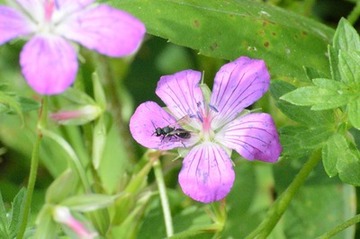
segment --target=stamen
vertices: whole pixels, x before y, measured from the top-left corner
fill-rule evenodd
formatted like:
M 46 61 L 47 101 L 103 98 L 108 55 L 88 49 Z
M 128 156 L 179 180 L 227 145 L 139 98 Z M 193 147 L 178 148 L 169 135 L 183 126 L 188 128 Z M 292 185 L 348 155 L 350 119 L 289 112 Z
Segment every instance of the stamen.
M 201 113 L 202 112 L 197 111 L 197 117 L 203 124 L 203 117 Z
M 209 108 L 217 113 L 219 112 L 218 109 L 214 106 L 210 104 L 209 103 Z
M 189 117 L 192 119 L 198 117 L 194 114 L 189 114 Z
M 56 10 L 57 9 L 61 8 L 60 7 L 58 0 L 54 0 Z

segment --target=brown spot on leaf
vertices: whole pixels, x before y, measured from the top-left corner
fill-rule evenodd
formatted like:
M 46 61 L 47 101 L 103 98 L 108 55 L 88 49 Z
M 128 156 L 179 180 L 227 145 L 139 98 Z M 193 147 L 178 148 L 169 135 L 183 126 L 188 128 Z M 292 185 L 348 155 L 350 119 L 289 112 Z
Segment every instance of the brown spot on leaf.
M 218 48 L 218 44 L 219 43 L 215 42 L 211 45 L 210 44 L 210 49 L 213 51 L 217 49 Z
M 270 44 L 267 40 L 265 43 L 264 41 L 264 45 L 267 49 L 268 48 Z
M 265 35 L 265 31 L 262 29 L 261 28 L 258 32 L 260 36 L 264 36 Z
M 200 21 L 196 19 L 196 20 L 193 21 L 194 26 L 197 28 L 201 27 L 200 26 Z

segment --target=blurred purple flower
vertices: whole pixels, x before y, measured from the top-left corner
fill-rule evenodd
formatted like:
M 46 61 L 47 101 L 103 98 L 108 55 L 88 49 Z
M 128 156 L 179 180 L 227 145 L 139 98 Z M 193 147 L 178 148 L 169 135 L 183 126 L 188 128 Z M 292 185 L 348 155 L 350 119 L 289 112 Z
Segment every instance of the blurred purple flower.
M 201 72 L 190 70 L 181 71 L 175 74 L 161 77 L 156 89 L 156 93 L 167 106 L 168 112 L 154 102 L 145 102 L 138 107 L 130 120 L 130 128 L 132 135 L 136 141 L 145 147 L 162 150 L 166 150 L 181 147 L 189 150 L 183 161 L 183 166 L 179 175 L 179 182 L 183 192 L 195 200 L 206 203 L 223 199 L 229 192 L 234 182 L 235 176 L 230 156 L 232 150 L 237 151 L 244 158 L 250 160 L 261 160 L 267 162 L 276 162 L 282 150 L 275 125 L 270 115 L 265 113 L 247 113 L 242 111 L 264 95 L 268 89 L 270 82 L 270 76 L 263 60 L 252 59 L 245 57 L 241 57 L 236 60 L 224 65 L 216 75 L 211 98 L 200 84 L 201 78 Z M 179 134 L 166 134 L 160 131 L 156 132 L 156 128 L 161 129 L 169 125 L 173 130 L 178 129 L 190 131 L 190 137 L 183 137 Z M 179 123 L 186 117 L 186 122 Z
M 17 0 L 8 2 L 13 7 L 0 6 L 0 45 L 12 39 L 19 37 L 26 37 L 30 38 L 23 48 L 20 57 L 20 63 L 23 75 L 30 86 L 40 94 L 57 94 L 63 92 L 74 82 L 78 67 L 76 51 L 70 41 L 74 41 L 90 49 L 111 57 L 121 57 L 134 53 L 140 45 L 145 33 L 145 27 L 139 20 L 127 13 L 116 9 L 104 4 L 95 4 L 93 0 Z

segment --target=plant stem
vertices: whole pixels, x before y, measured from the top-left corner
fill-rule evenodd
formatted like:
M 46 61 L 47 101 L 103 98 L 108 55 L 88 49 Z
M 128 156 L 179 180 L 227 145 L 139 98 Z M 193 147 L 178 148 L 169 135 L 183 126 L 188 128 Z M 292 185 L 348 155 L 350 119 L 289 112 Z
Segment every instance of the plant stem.
M 136 159 L 134 151 L 134 145 L 129 131 L 128 126 L 124 120 L 122 111 L 124 106 L 120 96 L 118 92 L 119 86 L 114 78 L 113 72 L 110 66 L 110 64 L 104 56 L 96 55 L 96 60 L 100 79 L 103 84 L 104 89 L 109 98 L 110 110 L 114 118 L 115 123 L 117 127 L 119 135 L 121 138 L 123 143 L 126 150 L 127 156 L 129 162 L 136 162 Z
M 154 171 L 159 192 L 163 211 L 165 224 L 167 237 L 171 237 L 174 233 L 172 219 L 169 203 L 166 192 L 166 188 L 162 171 L 160 160 L 155 160 L 153 164 Z
M 355 224 L 360 222 L 360 214 L 357 215 L 341 224 L 337 226 L 330 231 L 324 234 L 317 238 L 318 239 L 326 239 L 330 238 L 334 236 L 338 233 Z
M 353 26 L 355 23 L 358 19 L 360 15 L 360 0 L 358 0 L 357 2 L 356 0 L 356 4 L 355 6 L 351 12 L 347 17 L 347 19 Z
M 291 201 L 296 194 L 296 193 L 306 180 L 308 176 L 321 159 L 321 155 L 319 149 L 312 154 L 307 162 L 303 166 L 299 172 L 289 186 L 275 202 L 269 210 L 267 215 L 265 219 L 252 233 L 247 236 L 247 239 L 253 239 L 251 238 L 261 239 L 265 238 L 269 235 L 280 219 L 283 214 L 286 210 Z
M 20 225 L 18 233 L 16 239 L 22 239 L 25 233 L 30 212 L 33 193 L 36 181 L 38 167 L 39 161 L 39 154 L 40 144 L 43 137 L 41 130 L 41 126 L 46 120 L 47 112 L 47 101 L 45 97 L 42 101 L 41 107 L 39 111 L 39 116 L 37 126 L 37 136 L 35 144 L 33 147 L 30 170 L 29 178 L 28 183 L 26 195 L 24 208 L 21 225 Z

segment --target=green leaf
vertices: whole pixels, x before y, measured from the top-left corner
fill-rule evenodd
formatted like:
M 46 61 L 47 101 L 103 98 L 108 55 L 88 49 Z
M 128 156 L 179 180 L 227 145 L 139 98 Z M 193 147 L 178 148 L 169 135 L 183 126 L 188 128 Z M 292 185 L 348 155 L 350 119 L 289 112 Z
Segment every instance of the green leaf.
M 322 73 L 315 69 L 311 67 L 304 67 L 304 69 L 306 73 L 307 79 L 308 77 L 308 80 L 309 84 L 312 80 L 312 79 L 319 78 L 324 78 L 324 75 Z
M 41 104 L 39 102 L 32 99 L 27 98 L 23 97 L 18 97 L 18 99 L 17 99 L 21 106 L 22 111 L 25 112 L 33 111 L 39 109 Z
M 358 151 L 355 152 L 348 149 L 338 160 L 337 167 L 339 173 L 339 177 L 343 182 L 356 186 L 360 186 L 360 159 L 358 154 Z
M 274 229 L 281 227 L 284 232 L 286 239 L 306 239 L 315 238 L 355 215 L 356 209 L 356 203 L 354 203 L 354 198 L 356 194 L 354 187 L 340 182 L 337 178 L 329 178 L 326 174 L 322 165 L 318 164 L 313 171 L 308 177 L 306 183 L 299 189 L 282 218 L 279 224 Z M 278 195 L 283 192 L 292 181 L 303 165 L 304 159 L 299 159 L 283 160 L 274 165 L 275 188 Z M 349 239 L 354 238 L 354 226 L 338 234 L 334 239 Z M 272 237 L 277 239 L 279 237 Z
M 36 233 L 34 238 L 39 239 L 53 239 L 57 238 L 57 224 L 54 222 L 53 217 L 53 205 L 49 205 L 47 204 L 42 207 L 42 208 L 37 217 L 36 222 L 37 227 L 36 229 Z
M 323 72 L 328 72 L 328 61 L 326 56 L 327 46 L 331 41 L 334 31 L 326 26 L 315 21 L 270 5 L 248 0 L 239 1 L 233 0 L 222 1 L 214 0 L 201 1 L 192 0 L 114 0 L 110 2 L 118 8 L 126 10 L 137 17 L 145 23 L 148 33 L 167 39 L 171 42 L 197 50 L 203 55 L 231 60 L 243 55 L 264 59 L 270 67 L 273 74 L 282 77 L 289 77 L 301 80 L 306 78 L 302 66 L 311 66 Z
M 301 106 L 297 106 L 289 103 L 283 100 L 278 99 L 283 95 L 296 89 L 296 87 L 284 81 L 274 80 L 271 82 L 270 91 L 272 95 L 276 100 L 276 104 L 283 113 L 288 117 L 293 120 L 302 124 L 310 126 L 321 125 L 328 125 L 330 126 L 334 124 L 334 113 L 331 111 L 314 111 L 310 110 L 310 107 Z
M 348 144 L 343 136 L 339 134 L 335 134 L 331 137 L 330 137 L 324 146 L 322 150 L 322 159 L 325 170 L 328 175 L 328 176 L 332 177 L 338 174 L 337 165 L 338 160 L 340 160 L 347 155 L 346 151 L 348 150 Z
M 329 61 L 330 65 L 330 69 L 331 75 L 333 80 L 340 81 L 341 81 L 341 77 L 339 67 L 339 61 L 338 56 L 339 52 L 333 47 L 329 45 L 328 48 Z
M 281 143 L 283 147 L 283 155 L 285 156 L 298 158 L 309 154 L 315 149 L 322 147 L 322 146 L 333 133 L 333 130 L 327 125 L 322 126 L 318 125 L 314 127 L 294 126 L 288 126 L 280 128 L 280 133 Z
M 352 201 L 355 196 L 355 190 L 352 186 L 344 184 L 331 184 L 330 179 L 327 184 L 317 184 L 310 186 L 301 187 L 283 217 L 284 223 L 284 228 L 285 238 L 298 239 L 311 238 L 315 238 L 355 215 L 355 209 L 354 204 Z M 348 228 L 332 238 L 333 239 L 349 239 L 354 238 L 355 228 L 354 226 Z
M 359 69 L 360 61 L 360 57 L 359 53 L 355 52 L 348 52 L 340 50 L 339 53 L 339 67 L 341 78 L 341 80 L 347 84 L 350 88 L 357 87 L 354 89 L 360 92 L 360 67 Z
M 59 203 L 68 197 L 74 194 L 77 191 L 75 191 L 78 186 L 79 182 L 79 177 L 75 174 L 74 174 L 72 170 L 68 169 L 69 170 L 66 170 L 57 178 L 55 180 L 49 187 L 46 193 L 46 202 L 50 204 L 57 204 Z
M 16 99 L 16 97 L 9 96 L 9 95 L 1 91 L 0 92 L 0 104 L 3 104 L 7 106 L 11 109 L 15 111 L 20 117 L 23 123 L 23 117 L 22 110 L 20 104 Z
M 17 235 L 18 231 L 20 227 L 21 221 L 23 218 L 23 212 L 25 204 L 26 189 L 24 188 L 22 188 L 17 194 L 14 199 L 12 206 L 11 215 L 11 221 L 9 229 L 10 229 L 10 234 L 14 236 Z
M 348 87 L 342 83 L 337 81 L 326 79 L 319 78 L 313 80 L 315 86 L 311 86 L 303 87 L 299 88 L 280 97 L 280 99 L 287 101 L 295 105 L 306 106 L 312 106 L 311 109 L 314 110 L 323 110 L 336 108 L 346 104 L 353 98 L 353 94 L 348 94 Z
M 347 108 L 348 112 L 349 120 L 353 127 L 354 127 L 360 130 L 360 98 L 356 98 L 358 99 L 354 100 L 348 104 Z
M 88 95 L 84 92 L 74 87 L 70 87 L 64 92 L 60 95 L 58 97 L 64 98 L 68 100 L 69 102 L 80 105 L 85 105 L 89 104 L 92 105 L 96 104 L 94 100 Z
M 99 76 L 97 72 L 96 72 L 92 74 L 92 79 L 94 91 L 94 95 L 95 101 L 101 108 L 102 110 L 106 110 L 106 107 L 107 105 L 105 93 L 99 79 Z
M 336 51 L 342 50 L 351 52 L 352 51 L 359 51 L 360 49 L 360 40 L 359 36 L 357 32 L 351 24 L 344 18 L 342 18 L 339 23 L 334 36 L 333 41 L 333 45 Z
M 221 238 L 245 238 L 262 220 L 265 212 L 273 202 L 273 194 L 272 194 L 274 185 L 273 178 L 272 165 L 259 163 L 260 164 L 254 164 L 254 162 L 242 161 L 237 161 L 234 168 L 234 169 L 237 176 L 232 189 L 226 199 L 227 205 L 231 210 L 228 210 L 226 223 Z M 178 220 L 178 224 L 182 225 L 182 230 L 187 229 L 187 218 L 183 218 L 186 220 Z M 196 215 L 200 214 L 202 212 L 198 212 Z
M 147 195 L 143 195 L 140 200 L 136 200 L 133 198 L 132 202 L 136 202 L 136 205 L 130 209 L 120 210 L 126 214 L 120 224 L 115 222 L 119 222 L 118 213 L 114 218 L 112 226 L 109 233 L 112 235 L 112 238 L 141 238 L 141 235 L 144 235 L 143 233 L 138 233 L 140 227 L 145 223 L 147 219 L 139 220 L 139 218 L 143 218 L 146 211 L 149 207 L 149 201 L 151 198 L 151 194 L 147 192 Z M 163 227 L 156 226 L 158 227 L 152 227 L 153 231 L 149 234 L 144 234 L 147 235 L 152 235 L 153 238 L 162 238 L 156 236 L 156 229 L 163 229 Z M 159 223 L 159 220 L 152 221 Z M 126 194 L 131 195 L 132 194 Z
M 107 135 L 105 121 L 103 114 L 95 121 L 95 124 L 93 130 L 93 138 L 92 157 L 92 161 L 94 168 L 94 169 L 98 170 L 100 166 L 101 162 L 103 158 L 104 149 L 106 144 Z
M 100 194 L 81 194 L 83 195 L 79 195 L 71 197 L 70 197 L 64 200 L 61 205 L 68 207 L 72 210 L 82 212 L 86 212 L 96 210 L 108 206 L 114 202 L 118 196 L 111 196 Z
M 1 191 L 0 194 L 0 236 L 3 238 L 12 238 L 9 235 L 8 225 L 9 226 L 8 220 L 6 214 L 7 216 L 7 211 L 6 211 L 2 196 Z
M 323 149 L 322 153 L 323 159 L 323 164 L 327 174 L 331 177 L 339 173 L 339 177 L 343 182 L 357 186 L 360 186 L 360 159 L 358 153 L 358 151 L 352 150 L 348 142 L 343 135 L 338 134 L 334 134 L 327 142 Z

